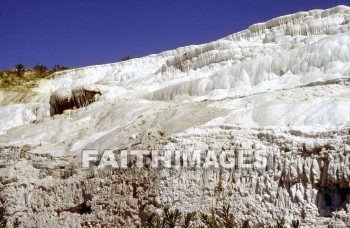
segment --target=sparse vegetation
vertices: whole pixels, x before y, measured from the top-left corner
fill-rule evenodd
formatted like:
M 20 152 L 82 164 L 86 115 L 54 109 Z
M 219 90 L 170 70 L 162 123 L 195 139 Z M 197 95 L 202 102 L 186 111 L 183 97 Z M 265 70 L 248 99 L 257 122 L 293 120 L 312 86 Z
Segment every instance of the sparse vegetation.
M 206 213 L 200 212 L 199 215 L 200 219 L 204 225 L 208 228 L 219 228 L 218 220 L 215 209 L 212 209 L 211 214 L 212 215 L 207 215 Z
M 146 227 L 151 228 L 173 228 L 177 227 L 188 228 L 193 228 L 197 227 L 202 228 L 250 228 L 249 221 L 250 220 L 246 220 L 241 223 L 236 222 L 235 218 L 233 214 L 230 210 L 230 206 L 224 206 L 220 209 L 212 209 L 210 214 L 199 212 L 200 213 L 193 212 L 182 214 L 178 209 L 172 210 L 167 206 L 163 208 L 163 213 L 159 214 L 155 212 L 150 213 L 146 219 Z M 284 218 L 280 220 L 276 220 L 274 225 L 272 224 L 266 226 L 266 227 L 277 228 L 281 228 L 285 227 L 285 223 Z M 296 228 L 300 227 L 300 223 L 299 220 L 293 220 L 291 226 L 291 227 Z M 193 222 L 198 220 L 203 224 L 196 227 Z
M 224 206 L 219 210 L 213 208 L 210 215 L 202 212 L 198 212 L 198 217 L 196 216 L 197 212 L 192 212 L 183 214 L 177 209 L 171 210 L 166 206 L 163 210 L 162 216 L 155 212 L 149 214 L 146 220 L 146 226 L 149 228 L 173 228 L 177 227 L 188 228 L 194 228 L 193 220 L 194 221 L 199 219 L 204 225 L 198 226 L 204 228 L 218 228 L 222 227 L 227 228 L 234 228 L 238 227 L 245 228 L 249 228 L 249 221 L 244 221 L 242 225 L 238 224 L 235 220 L 234 215 L 230 211 L 230 206 Z
M 167 206 L 163 208 L 163 218 L 159 217 L 161 216 L 154 212 L 152 212 L 147 218 L 146 224 L 148 228 L 174 228 L 180 225 L 182 218 L 182 214 L 178 209 L 172 210 L 170 210 Z M 186 213 L 184 224 L 183 228 L 184 227 L 190 227 L 191 217 L 191 215 L 187 214 Z
M 45 65 L 41 65 L 37 64 L 33 69 L 34 69 L 36 75 L 41 76 L 41 77 L 49 75 L 50 73 Z
M 194 212 L 188 212 L 190 213 L 186 213 L 184 217 L 184 222 L 182 226 L 184 228 L 191 228 L 192 226 L 191 224 L 192 222 L 195 218 L 196 213 Z
M 4 90 L 19 91 L 25 92 L 29 89 L 35 87 L 40 79 L 44 78 L 55 72 L 63 70 L 70 69 L 68 67 L 57 65 L 54 66 L 52 70 L 48 70 L 48 69 L 45 65 L 37 64 L 31 70 L 30 68 L 26 69 L 23 64 L 17 64 L 14 69 L 0 71 L 0 89 Z
M 55 64 L 52 69 L 52 72 L 55 72 L 64 70 L 71 69 L 69 67 L 63 66 L 58 65 L 60 64 Z
M 230 212 L 230 206 L 223 206 L 222 211 L 222 215 L 223 219 L 222 219 L 223 221 L 222 222 L 225 228 L 231 228 L 236 226 L 237 225 L 235 221 L 234 215 L 231 213 Z
M 153 212 L 152 213 L 148 215 L 147 219 L 146 224 L 148 228 L 158 228 L 162 227 L 163 223 L 161 220 L 160 216 L 157 213 Z
M 164 225 L 167 227 L 171 228 L 175 228 L 176 224 L 178 224 L 180 222 L 182 213 L 177 209 L 176 209 L 173 211 L 168 208 L 170 207 L 165 207 L 164 210 L 164 215 L 163 213 L 164 219 Z
M 126 56 L 124 57 L 123 57 L 121 61 L 126 61 L 132 59 L 132 57 L 130 56 Z
M 17 64 L 15 67 L 17 75 L 18 76 L 20 77 L 24 75 L 25 69 L 23 64 Z

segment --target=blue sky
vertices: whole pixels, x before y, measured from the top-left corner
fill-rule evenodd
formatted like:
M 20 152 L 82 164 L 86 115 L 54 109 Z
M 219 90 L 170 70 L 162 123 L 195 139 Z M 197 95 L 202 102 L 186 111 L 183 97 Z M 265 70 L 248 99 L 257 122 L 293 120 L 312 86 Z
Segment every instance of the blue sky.
M 13 68 L 16 64 L 21 63 L 26 67 L 30 68 L 37 64 L 43 64 L 50 68 L 55 64 L 76 67 L 108 63 L 118 61 L 124 56 L 140 57 L 187 45 L 204 43 L 212 41 L 247 28 L 251 24 L 264 21 L 279 16 L 296 12 L 319 8 L 324 9 L 339 5 L 349 5 L 350 0 L 210 0 L 123 0 L 0 0 L 0 69 Z

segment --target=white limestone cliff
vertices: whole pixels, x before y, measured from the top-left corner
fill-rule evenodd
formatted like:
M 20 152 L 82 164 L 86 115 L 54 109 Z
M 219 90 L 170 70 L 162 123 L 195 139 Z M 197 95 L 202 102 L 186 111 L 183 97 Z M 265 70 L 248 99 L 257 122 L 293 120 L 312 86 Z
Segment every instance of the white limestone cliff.
M 251 225 L 262 226 L 284 218 L 287 225 L 297 218 L 303 226 L 314 227 L 329 226 L 333 227 L 350 226 L 350 163 L 350 7 L 340 6 L 327 10 L 316 10 L 284 16 L 251 26 L 247 29 L 211 43 L 184 47 L 145 57 L 122 62 L 63 71 L 52 75 L 27 94 L 0 91 L 0 201 L 8 218 L 8 225 L 16 223 L 23 227 L 92 227 L 145 225 L 145 215 L 166 205 L 186 211 L 205 211 L 227 204 L 231 206 L 238 222 L 249 220 Z M 206 152 L 211 150 L 216 152 L 229 151 L 234 153 L 239 164 L 238 151 L 249 149 L 253 154 L 258 148 L 268 152 L 268 166 L 264 169 L 198 169 L 154 169 L 150 168 L 107 171 L 86 170 L 81 167 L 81 151 L 85 149 L 112 150 L 156 149 L 187 151 L 194 148 Z

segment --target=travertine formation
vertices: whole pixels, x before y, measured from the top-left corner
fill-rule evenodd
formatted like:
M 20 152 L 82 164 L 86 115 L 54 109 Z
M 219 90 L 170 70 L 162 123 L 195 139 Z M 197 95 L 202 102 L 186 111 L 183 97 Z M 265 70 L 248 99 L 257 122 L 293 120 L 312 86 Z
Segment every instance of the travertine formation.
M 145 219 L 148 213 L 168 205 L 184 212 L 197 211 L 204 211 L 230 204 L 238 222 L 249 220 L 251 225 L 258 226 L 271 224 L 283 217 L 288 225 L 293 220 L 298 220 L 304 225 L 315 227 L 330 225 L 334 227 L 349 226 L 350 188 L 349 184 L 350 168 L 350 126 L 336 133 L 331 131 L 316 135 L 303 136 L 298 142 L 290 139 L 299 136 L 300 132 L 275 132 L 271 130 L 252 130 L 247 139 L 247 132 L 236 129 L 208 129 L 205 135 L 186 133 L 169 137 L 166 147 L 173 150 L 180 150 L 177 146 L 182 144 L 182 150 L 191 150 L 194 146 L 198 149 L 218 151 L 224 150 L 232 152 L 237 161 L 240 148 L 251 148 L 252 153 L 258 149 L 260 144 L 268 153 L 266 157 L 266 168 L 256 169 L 252 166 L 243 167 L 237 166 L 231 169 L 222 169 L 186 168 L 188 169 L 163 168 L 161 162 L 158 170 L 149 167 L 124 169 L 100 170 L 96 165 L 87 170 L 75 163 L 76 157 L 53 157 L 49 155 L 40 155 L 27 152 L 28 148 L 6 147 L 1 149 L 1 199 L 9 217 L 9 222 L 32 227 L 58 227 L 87 227 L 120 226 L 133 227 L 137 225 L 145 225 Z M 140 149 L 149 145 L 139 145 Z
M 30 227 L 129 227 L 144 226 L 148 213 L 160 210 L 165 206 L 185 212 L 200 211 L 209 213 L 212 208 L 230 205 L 238 225 L 247 219 L 252 227 L 274 224 L 278 220 L 284 219 L 287 226 L 297 219 L 304 227 L 350 227 L 350 7 L 340 6 L 328 10 L 316 10 L 289 15 L 251 26 L 246 30 L 207 44 L 184 47 L 154 55 L 112 64 L 75 69 L 56 73 L 41 81 L 40 85 L 25 94 L 0 90 L 0 202 L 9 226 Z M 161 160 L 157 168 L 152 167 L 153 155 L 144 155 L 142 169 L 134 158 L 128 158 L 128 169 L 101 168 L 99 162 L 91 162 L 89 169 L 82 166 L 82 150 L 97 150 L 102 154 L 105 150 L 122 151 L 172 151 L 172 162 L 184 162 L 184 158 L 177 160 L 176 154 L 198 151 L 202 153 L 199 167 L 165 167 Z M 230 154 L 233 167 L 206 167 L 207 157 L 220 161 L 222 153 Z M 202 224 L 198 219 L 192 222 L 196 226 Z

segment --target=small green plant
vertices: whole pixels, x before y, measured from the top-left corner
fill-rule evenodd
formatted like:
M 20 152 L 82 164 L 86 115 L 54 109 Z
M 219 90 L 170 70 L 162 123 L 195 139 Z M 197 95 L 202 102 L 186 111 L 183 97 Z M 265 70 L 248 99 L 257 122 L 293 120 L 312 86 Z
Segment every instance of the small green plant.
M 163 224 L 163 222 L 162 222 L 160 217 L 156 212 L 152 212 L 152 213 L 148 215 L 146 222 L 146 226 L 149 228 L 161 228 Z
M 166 206 L 163 210 L 164 211 L 163 216 L 165 218 L 163 218 L 165 226 L 166 227 L 171 228 L 175 228 L 178 223 L 180 222 L 181 218 L 181 212 L 177 209 L 176 209 L 173 211 L 169 209 L 170 208 Z
M 36 74 L 36 75 L 41 76 L 47 76 L 49 73 L 47 67 L 44 65 L 40 65 L 38 64 L 33 67 L 35 68 L 33 68 Z
M 186 213 L 184 218 L 184 222 L 182 226 L 182 228 L 191 228 L 192 226 L 191 227 L 191 222 L 194 220 L 196 213 L 192 212 L 188 212 L 190 213 Z
M 200 212 L 199 215 L 200 219 L 204 225 L 208 228 L 219 228 L 219 225 L 217 219 L 216 211 L 213 209 L 212 208 L 211 215 L 208 215 L 204 213 Z
M 69 67 L 63 66 L 58 65 L 60 64 L 55 64 L 52 69 L 52 72 L 55 72 L 69 69 Z
M 198 213 L 198 218 L 196 212 L 191 212 L 183 214 L 177 209 L 171 211 L 167 205 L 163 210 L 162 216 L 161 216 L 155 212 L 149 214 L 146 219 L 146 227 L 151 228 L 174 228 L 178 227 L 187 228 L 194 228 L 194 224 L 191 223 L 199 218 L 199 219 L 203 225 L 195 226 L 202 228 L 217 228 L 221 227 L 228 228 L 234 228 L 238 227 L 245 228 L 250 228 L 249 220 L 244 221 L 242 225 L 240 225 L 235 221 L 235 217 L 230 211 L 230 206 L 223 206 L 220 210 L 212 209 L 210 214 L 208 214 L 201 212 Z M 278 221 L 284 225 L 284 220 Z
M 228 206 L 223 206 L 222 210 L 223 224 L 225 228 L 232 228 L 236 226 L 236 224 L 235 219 L 233 214 L 229 212 L 230 208 L 229 204 Z
M 23 64 L 17 64 L 15 67 L 17 75 L 18 76 L 20 77 L 24 75 L 25 69 Z
M 130 56 L 126 56 L 122 58 L 121 61 L 125 61 L 130 60 L 133 58 Z

